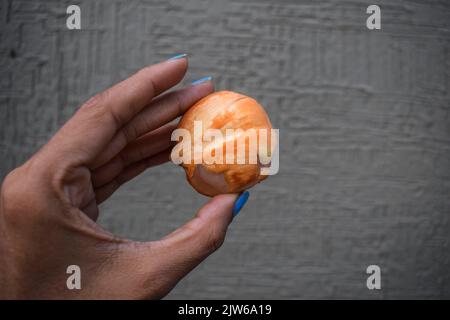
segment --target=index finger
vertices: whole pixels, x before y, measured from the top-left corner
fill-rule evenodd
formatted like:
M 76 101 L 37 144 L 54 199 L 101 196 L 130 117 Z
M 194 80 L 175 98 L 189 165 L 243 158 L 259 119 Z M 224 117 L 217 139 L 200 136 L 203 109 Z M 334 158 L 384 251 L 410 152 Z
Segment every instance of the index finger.
M 171 59 L 142 69 L 129 78 L 98 94 L 85 103 L 76 113 L 57 133 L 49 143 L 53 153 L 64 155 L 71 154 L 77 157 L 71 157 L 86 164 L 93 160 L 100 153 L 113 137 L 115 133 L 147 105 L 156 96 L 180 82 L 186 73 L 187 67 L 187 60 L 184 55 L 176 59 Z

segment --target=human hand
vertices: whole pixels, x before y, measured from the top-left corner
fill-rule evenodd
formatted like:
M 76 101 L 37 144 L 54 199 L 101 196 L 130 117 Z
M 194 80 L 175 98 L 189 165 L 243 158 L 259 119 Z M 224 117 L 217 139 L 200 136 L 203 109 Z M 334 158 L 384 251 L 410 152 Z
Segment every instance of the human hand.
M 138 242 L 119 238 L 104 230 L 95 222 L 99 215 L 98 205 L 110 197 L 117 188 L 148 168 L 168 161 L 172 145 L 170 137 L 176 125 L 171 122 L 186 111 L 195 102 L 213 91 L 212 82 L 207 80 L 177 91 L 161 94 L 181 81 L 187 69 L 186 56 L 179 56 L 141 70 L 131 77 L 90 99 L 75 114 L 53 137 L 45 146 L 24 164 L 10 173 L 3 182 L 0 198 L 0 298 L 35 298 L 39 299 L 90 298 L 118 298 L 131 299 L 164 297 L 176 283 L 222 244 L 228 226 L 232 219 L 233 207 L 237 194 L 220 195 L 213 198 L 185 225 L 158 241 Z M 66 285 L 67 275 L 66 270 L 69 265 L 78 265 L 81 270 L 81 290 L 69 290 Z

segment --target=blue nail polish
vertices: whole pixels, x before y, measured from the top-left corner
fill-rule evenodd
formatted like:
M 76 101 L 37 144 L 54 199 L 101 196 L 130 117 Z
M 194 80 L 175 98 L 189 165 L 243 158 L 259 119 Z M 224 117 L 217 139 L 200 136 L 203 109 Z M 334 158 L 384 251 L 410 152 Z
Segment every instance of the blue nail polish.
M 178 54 L 168 59 L 168 61 L 176 60 L 179 59 L 187 57 L 187 54 L 183 53 L 184 54 Z
M 236 201 L 234 205 L 232 213 L 234 218 L 236 216 L 237 216 L 246 203 L 249 197 L 249 193 L 250 192 L 246 191 L 240 195 Z
M 212 76 L 208 76 L 201 78 L 192 82 L 191 84 L 193 85 L 197 85 L 205 82 L 210 81 L 212 80 Z

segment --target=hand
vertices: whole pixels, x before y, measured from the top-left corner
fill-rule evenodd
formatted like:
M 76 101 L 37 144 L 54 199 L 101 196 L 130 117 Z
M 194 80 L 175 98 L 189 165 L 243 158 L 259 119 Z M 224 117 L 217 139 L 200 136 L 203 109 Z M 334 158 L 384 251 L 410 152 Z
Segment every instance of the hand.
M 119 238 L 102 229 L 96 222 L 99 214 L 98 205 L 110 197 L 117 188 L 148 168 L 168 161 L 172 144 L 170 137 L 175 125 L 170 122 L 183 114 L 196 101 L 213 91 L 212 82 L 206 81 L 177 91 L 161 94 L 180 82 L 187 69 L 187 59 L 183 56 L 142 69 L 130 78 L 95 96 L 82 106 L 45 146 L 23 165 L 10 173 L 3 182 L 0 201 L 0 298 L 59 298 L 160 298 L 166 295 L 178 281 L 222 244 L 228 226 L 232 219 L 232 210 L 237 194 L 219 195 L 210 200 L 191 221 L 159 241 L 137 242 Z M 81 270 L 81 290 L 69 290 L 65 284 L 69 276 L 66 272 L 68 265 L 78 265 Z

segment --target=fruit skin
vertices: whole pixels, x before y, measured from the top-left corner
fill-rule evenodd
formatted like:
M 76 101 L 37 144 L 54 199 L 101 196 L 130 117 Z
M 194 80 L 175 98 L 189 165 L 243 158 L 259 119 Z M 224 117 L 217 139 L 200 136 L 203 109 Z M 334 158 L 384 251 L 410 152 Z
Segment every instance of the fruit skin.
M 203 130 L 210 129 L 219 129 L 225 137 L 226 129 L 266 129 L 268 133 L 268 146 L 269 150 L 274 150 L 270 144 L 270 130 L 272 127 L 268 116 L 264 109 L 256 100 L 241 94 L 229 91 L 221 91 L 210 94 L 199 101 L 186 112 L 179 123 L 178 128 L 187 129 L 194 136 L 194 119 L 202 122 Z M 185 170 L 187 179 L 194 189 L 200 193 L 207 196 L 213 196 L 225 193 L 239 193 L 249 188 L 258 183 L 268 176 L 260 175 L 261 164 L 251 164 L 247 163 L 243 164 L 209 164 L 205 163 L 197 164 L 192 163 L 183 163 L 181 164 Z M 218 143 L 224 149 L 223 159 L 225 159 L 225 150 L 224 143 Z M 246 151 L 248 151 L 249 145 L 245 144 Z M 236 154 L 236 144 L 234 150 L 230 150 Z M 192 147 L 193 149 L 194 139 L 192 139 Z M 203 148 L 207 145 L 203 141 Z

